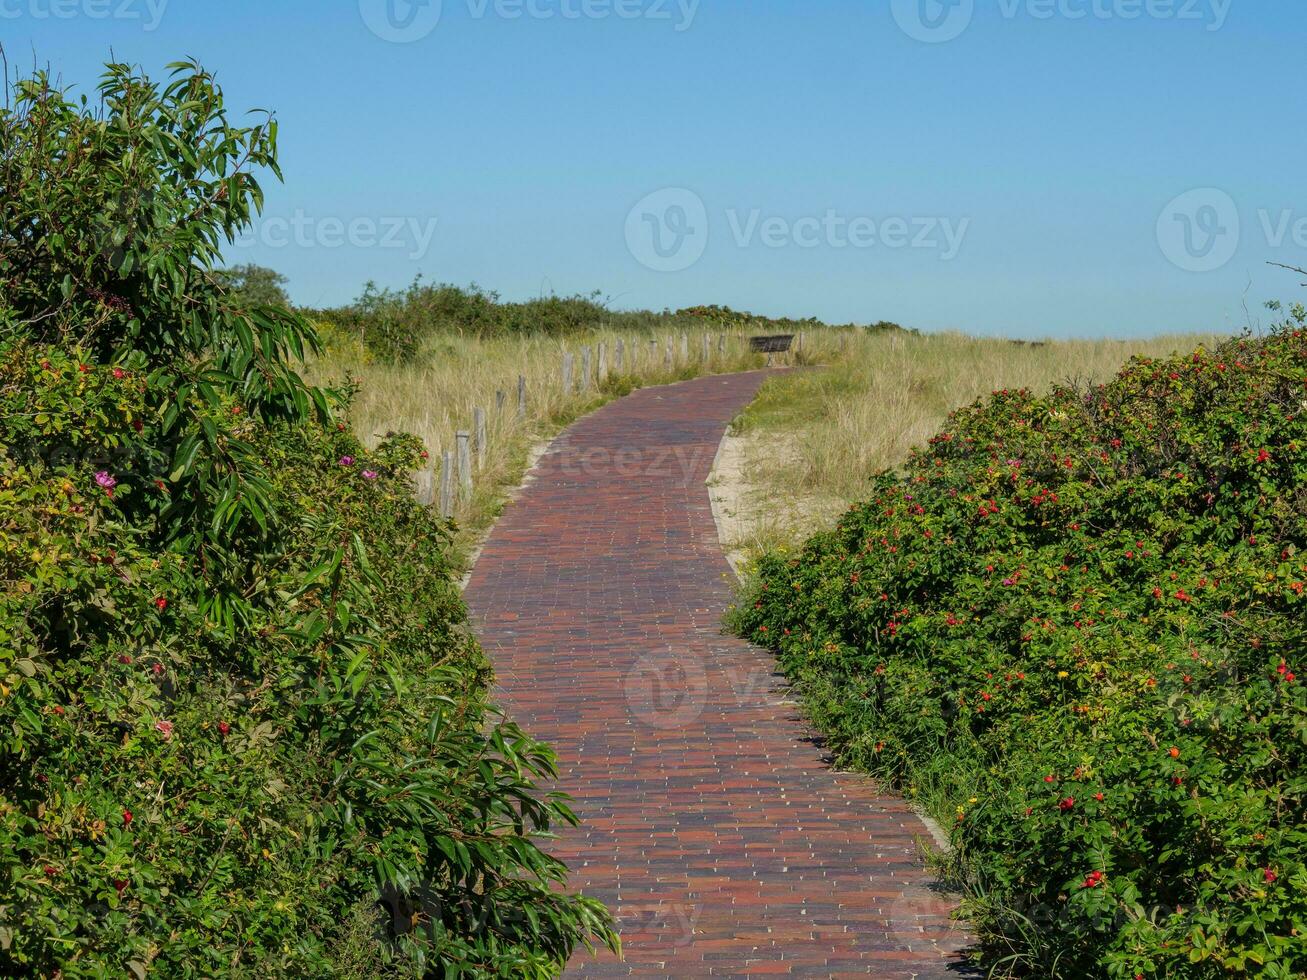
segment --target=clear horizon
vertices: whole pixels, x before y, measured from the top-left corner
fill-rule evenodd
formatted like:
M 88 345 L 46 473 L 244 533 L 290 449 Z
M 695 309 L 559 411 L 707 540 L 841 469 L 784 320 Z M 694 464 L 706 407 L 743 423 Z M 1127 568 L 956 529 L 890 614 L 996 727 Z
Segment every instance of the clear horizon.
M 251 106 L 278 114 L 285 185 L 265 174 L 266 212 L 227 259 L 266 265 L 286 275 L 296 303 L 335 306 L 357 297 L 365 281 L 400 289 L 419 273 L 430 282 L 477 283 L 510 299 L 598 291 L 620 308 L 662 309 L 714 303 L 757 313 L 1024 337 L 1121 336 L 1188 331 L 1231 331 L 1269 320 L 1265 300 L 1297 301 L 1302 277 L 1267 264 L 1307 265 L 1307 196 L 1299 179 L 1307 136 L 1287 128 L 1283 93 L 1292 93 L 1307 11 L 1226 0 L 893 0 L 879 4 L 662 0 L 351 0 L 325 4 L 200 4 L 191 0 L 0 0 L 0 35 L 12 72 L 44 64 L 89 96 L 110 53 L 162 77 L 165 63 L 192 55 L 220 76 L 234 119 Z

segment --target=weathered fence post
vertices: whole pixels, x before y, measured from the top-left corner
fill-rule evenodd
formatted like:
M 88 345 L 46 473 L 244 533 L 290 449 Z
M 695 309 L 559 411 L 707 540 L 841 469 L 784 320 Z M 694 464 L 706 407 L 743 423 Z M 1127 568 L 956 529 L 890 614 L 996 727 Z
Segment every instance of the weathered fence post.
M 664 361 L 665 367 L 669 372 L 674 368 L 674 353 L 673 340 L 669 337 L 666 343 L 665 356 Z
M 440 510 L 442 517 L 449 518 L 453 516 L 453 480 L 454 458 L 452 451 L 445 450 L 442 455 L 442 462 L 440 484 Z
M 702 344 L 701 361 L 706 365 L 710 360 L 711 355 L 710 350 L 710 339 L 708 334 L 704 333 L 701 338 Z
M 507 396 L 503 390 L 496 390 L 495 396 L 496 400 L 496 412 L 502 414 Z
M 596 381 L 601 384 L 607 378 L 607 345 L 603 342 L 599 342 L 597 350 Z
M 726 334 L 719 334 L 718 337 L 717 347 L 719 355 L 724 355 L 726 351 Z
M 652 339 L 649 341 L 650 361 L 650 371 L 656 368 L 658 352 L 658 343 L 657 339 Z
M 527 401 L 526 394 L 526 379 L 524 375 L 519 375 L 517 390 L 517 416 L 519 420 L 524 420 L 526 416 Z
M 456 433 L 458 460 L 458 467 L 461 490 L 465 497 L 470 496 L 472 489 L 472 472 L 470 446 L 470 435 L 468 431 L 461 430 Z
M 690 349 L 688 333 L 681 333 L 681 358 L 683 362 L 689 362 Z
M 581 378 L 580 387 L 582 391 L 589 391 L 591 383 L 592 349 L 587 346 L 582 348 L 581 367 Z
M 429 506 L 434 502 L 433 485 L 433 472 L 427 469 L 423 469 L 414 472 L 412 476 L 415 498 L 422 506 Z
M 487 435 L 486 412 L 484 408 L 475 407 L 473 412 L 474 422 L 474 447 L 478 468 L 483 467 L 487 448 Z
M 562 356 L 562 383 L 564 394 L 569 395 L 573 392 L 573 372 L 574 356 L 569 352 L 564 352 Z
M 614 360 L 614 364 L 615 372 L 620 376 L 624 371 L 624 359 L 625 347 L 623 338 L 618 338 L 615 343 Z

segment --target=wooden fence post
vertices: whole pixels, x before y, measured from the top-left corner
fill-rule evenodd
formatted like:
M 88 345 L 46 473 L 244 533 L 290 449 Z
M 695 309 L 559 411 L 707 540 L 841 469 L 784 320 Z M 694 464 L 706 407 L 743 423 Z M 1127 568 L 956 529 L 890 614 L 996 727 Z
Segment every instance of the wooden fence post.
M 495 399 L 496 397 L 496 412 L 502 414 L 507 396 L 503 390 L 496 390 Z
M 689 362 L 690 349 L 688 333 L 681 333 L 681 358 L 683 362 Z
M 526 379 L 524 375 L 519 375 L 517 390 L 517 416 L 519 420 L 524 420 L 526 416 L 527 403 L 526 392 Z
M 580 389 L 583 391 L 589 391 L 591 383 L 592 349 L 587 346 L 582 348 L 581 367 L 581 374 Z
M 465 498 L 471 495 L 472 488 L 472 473 L 470 447 L 470 435 L 468 431 L 461 430 L 456 433 L 458 460 L 458 467 L 461 490 Z
M 702 346 L 701 361 L 706 365 L 710 360 L 710 339 L 708 334 L 704 333 L 701 338 L 702 342 Z
M 666 370 L 671 371 L 674 365 L 674 351 L 673 340 L 669 337 L 666 344 L 664 363 Z
M 601 383 L 606 379 L 607 373 L 607 345 L 603 342 L 599 342 L 597 349 L 596 382 Z
M 412 476 L 414 489 L 415 499 L 424 506 L 429 506 L 434 502 L 433 485 L 434 474 L 431 470 L 423 469 L 414 472 Z
M 478 468 L 483 467 L 487 450 L 487 435 L 486 412 L 484 408 L 475 407 L 473 412 L 474 420 L 474 449 L 477 459 Z
M 619 337 L 616 341 L 614 355 L 614 366 L 616 374 L 621 375 L 624 371 L 624 357 L 625 349 L 624 340 Z
M 449 518 L 453 516 L 453 480 L 454 458 L 452 451 L 445 450 L 442 455 L 442 462 L 440 484 L 440 511 L 442 517 Z

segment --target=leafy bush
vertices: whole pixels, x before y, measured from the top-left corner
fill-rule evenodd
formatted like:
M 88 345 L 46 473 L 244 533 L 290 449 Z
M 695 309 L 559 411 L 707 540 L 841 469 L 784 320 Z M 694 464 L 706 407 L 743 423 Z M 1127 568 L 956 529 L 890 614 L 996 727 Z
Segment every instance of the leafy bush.
M 701 305 L 677 311 L 677 316 L 723 324 L 738 324 L 759 332 L 794 333 L 805 329 L 824 328 L 835 326 L 839 328 L 865 330 L 872 332 L 901 331 L 916 334 L 916 329 L 908 330 L 896 323 L 882 320 L 870 325 L 853 324 L 833 325 L 826 324 L 815 317 L 796 319 L 788 317 L 774 318 L 734 310 L 729 307 L 714 305 Z
M 231 238 L 258 208 L 262 193 L 248 166 L 276 169 L 274 121 L 233 128 L 211 77 L 188 62 L 161 88 L 123 65 L 108 66 L 97 106 L 75 103 L 41 76 L 19 84 L 0 125 L 0 547 L 0 975 L 120 976 L 554 975 L 579 943 L 616 942 L 601 906 L 562 891 L 566 870 L 537 847 L 543 831 L 575 821 L 564 801 L 535 788 L 554 772 L 550 751 L 498 717 L 484 698 L 488 673 L 445 558 L 449 529 L 413 502 L 409 476 L 425 454 L 413 438 L 398 435 L 367 453 L 335 416 L 335 396 L 303 385 L 294 362 L 317 341 L 309 322 L 281 307 L 241 308 L 211 272 L 221 239 Z
M 630 332 L 659 329 L 701 330 L 705 320 L 717 325 L 739 326 L 759 332 L 790 333 L 827 327 L 817 319 L 769 318 L 718 306 L 698 306 L 673 312 L 612 311 L 600 299 L 600 293 L 560 297 L 551 295 L 523 302 L 508 302 L 474 284 L 465 288 L 447 284 L 424 284 L 419 276 L 403 291 L 380 289 L 373 283 L 367 283 L 361 296 L 346 307 L 310 312 L 323 325 L 334 350 L 338 335 L 360 344 L 376 359 L 392 362 L 411 362 L 435 337 L 474 337 L 487 338 L 529 334 L 568 336 L 607 327 Z M 883 321 L 864 327 L 847 324 L 844 328 L 880 331 L 904 331 L 898 324 Z
M 1134 360 L 1106 386 L 1058 389 L 1046 397 L 1007 390 L 960 412 L 900 473 L 876 476 L 868 499 L 794 555 L 769 554 L 732 619 L 740 633 L 774 648 L 841 760 L 913 793 L 951 826 L 955 855 L 990 962 L 1002 971 L 1046 977 L 1299 977 L 1307 974 L 1307 739 L 1302 653 L 1307 641 L 1307 313 L 1300 306 L 1276 332 L 1161 361 Z
M 289 307 L 291 303 L 284 287 L 288 281 L 285 276 L 271 269 L 250 263 L 217 270 L 214 274 L 219 284 L 228 292 L 230 301 L 243 308 L 255 306 L 276 306 Z
M 402 362 L 412 360 L 428 339 L 440 335 L 491 337 L 528 333 L 563 335 L 599 327 L 609 315 L 596 296 L 544 297 L 520 303 L 502 302 L 497 294 L 473 285 L 463 289 L 449 284 L 425 285 L 418 276 L 405 291 L 379 289 L 370 281 L 355 303 L 340 309 L 315 312 L 319 319 L 359 339 L 379 359 Z

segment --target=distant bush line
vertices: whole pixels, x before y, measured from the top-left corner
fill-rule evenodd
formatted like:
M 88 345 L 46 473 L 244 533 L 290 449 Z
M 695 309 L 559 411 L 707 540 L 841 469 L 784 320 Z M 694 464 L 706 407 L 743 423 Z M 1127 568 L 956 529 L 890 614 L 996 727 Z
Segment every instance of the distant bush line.
M 419 277 L 403 290 L 379 288 L 370 281 L 356 300 L 342 307 L 303 310 L 321 326 L 325 342 L 330 346 L 337 337 L 360 343 L 377 359 L 401 363 L 413 360 L 431 339 L 458 336 L 492 338 L 534 334 L 565 336 L 600 329 L 650 331 L 681 325 L 694 330 L 707 324 L 739 326 L 765 333 L 789 333 L 830 326 L 814 318 L 798 319 L 764 317 L 719 306 L 698 306 L 676 311 L 624 311 L 611 309 L 598 292 L 582 295 L 541 297 L 524 301 L 505 301 L 497 293 L 474 284 L 467 286 L 426 283 Z M 242 281 L 265 282 L 277 273 L 241 266 Z M 882 321 L 859 329 L 903 330 L 898 324 Z

